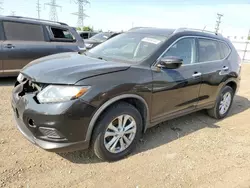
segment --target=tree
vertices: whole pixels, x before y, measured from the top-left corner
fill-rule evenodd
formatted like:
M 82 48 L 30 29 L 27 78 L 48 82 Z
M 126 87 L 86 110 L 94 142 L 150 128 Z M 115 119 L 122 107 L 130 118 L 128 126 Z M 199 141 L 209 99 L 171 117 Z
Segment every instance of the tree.
M 250 40 L 250 36 L 248 36 L 248 40 Z
M 76 30 L 81 31 L 93 31 L 93 27 L 87 26 L 83 26 L 85 27 L 77 27 Z
M 83 29 L 81 27 L 77 27 L 76 30 L 81 31 Z
M 89 26 L 85 26 L 81 29 L 84 31 L 94 31 L 92 30 L 94 29 Z

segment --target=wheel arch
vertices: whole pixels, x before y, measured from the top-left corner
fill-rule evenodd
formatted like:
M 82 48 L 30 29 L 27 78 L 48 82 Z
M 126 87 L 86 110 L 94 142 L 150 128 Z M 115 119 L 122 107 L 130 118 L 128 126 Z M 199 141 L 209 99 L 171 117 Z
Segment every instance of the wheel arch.
M 149 120 L 149 108 L 147 102 L 141 96 L 133 94 L 124 94 L 115 97 L 107 101 L 103 104 L 100 106 L 91 119 L 87 132 L 86 139 L 86 141 L 90 141 L 92 136 L 93 131 L 96 123 L 101 114 L 109 107 L 117 102 L 124 101 L 129 103 L 135 106 L 142 116 L 143 124 L 143 132 L 145 132 L 147 128 L 150 121 Z M 144 107 L 141 106 L 143 105 Z
M 230 80 L 224 85 L 227 86 L 231 87 L 234 91 L 235 94 L 236 92 L 238 88 L 238 87 L 237 83 L 233 80 Z

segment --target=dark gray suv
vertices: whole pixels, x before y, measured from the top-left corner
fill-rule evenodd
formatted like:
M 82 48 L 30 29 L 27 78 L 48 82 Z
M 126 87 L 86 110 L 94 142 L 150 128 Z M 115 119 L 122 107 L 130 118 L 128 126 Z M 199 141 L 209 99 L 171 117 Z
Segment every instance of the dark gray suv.
M 57 22 L 53 22 L 46 20 L 41 20 L 30 18 L 14 16 L 0 16 L 0 76 L 13 76 L 17 75 L 20 70 L 27 64 L 31 61 L 38 58 L 49 55 L 64 52 L 76 52 L 80 51 L 84 49 L 84 42 L 77 32 L 71 27 L 64 23 Z
M 211 117 L 218 119 L 225 118 L 231 107 L 235 95 L 240 85 L 241 60 L 235 48 L 229 40 L 218 34 L 182 28 L 176 29 L 139 28 L 128 31 L 113 38 L 89 50 L 85 54 L 69 53 L 58 54 L 35 60 L 25 67 L 18 76 L 12 95 L 12 106 L 16 123 L 19 130 L 28 140 L 44 149 L 51 151 L 62 152 L 91 148 L 99 158 L 110 161 L 118 160 L 131 153 L 142 135 L 147 129 L 164 121 L 182 116 L 200 110 L 206 109 Z

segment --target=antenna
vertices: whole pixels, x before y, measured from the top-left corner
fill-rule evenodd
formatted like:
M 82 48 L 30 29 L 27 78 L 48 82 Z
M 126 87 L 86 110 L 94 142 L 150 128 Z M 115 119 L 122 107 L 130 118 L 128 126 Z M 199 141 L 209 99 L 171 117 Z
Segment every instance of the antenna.
M 87 0 L 75 0 L 75 3 L 78 4 L 78 12 L 74 13 L 71 14 L 79 16 L 78 17 L 77 26 L 79 27 L 83 27 L 84 25 L 84 20 L 86 17 L 90 17 L 84 13 L 85 9 L 84 11 L 83 6 L 87 5 L 88 3 L 89 5 L 89 1 Z
M 206 27 L 205 25 L 204 28 L 203 27 L 202 32 L 205 31 Z
M 36 5 L 38 15 L 38 19 L 40 19 L 40 15 L 41 9 L 40 1 L 38 0 L 37 1 L 37 7 Z
M 62 10 L 62 7 L 56 4 L 56 0 L 51 0 L 51 2 L 49 3 L 45 3 L 45 7 L 46 5 L 49 6 L 50 6 L 50 20 L 54 21 L 58 21 L 57 10 L 57 8 L 61 8 Z
M 217 34 L 218 33 L 221 22 L 221 17 L 224 15 L 222 14 L 217 13 L 217 17 L 215 29 L 215 33 Z

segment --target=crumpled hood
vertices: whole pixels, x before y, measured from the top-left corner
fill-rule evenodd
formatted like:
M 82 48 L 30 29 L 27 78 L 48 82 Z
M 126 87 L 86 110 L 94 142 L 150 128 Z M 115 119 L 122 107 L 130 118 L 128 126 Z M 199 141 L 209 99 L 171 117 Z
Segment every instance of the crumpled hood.
M 120 63 L 108 61 L 101 60 L 83 55 L 73 52 L 68 53 L 62 53 L 44 57 L 33 61 L 23 68 L 21 72 L 25 75 L 31 78 L 34 82 L 56 84 L 74 84 L 78 81 L 86 78 L 108 73 L 120 71 L 128 69 L 131 65 L 124 63 Z

